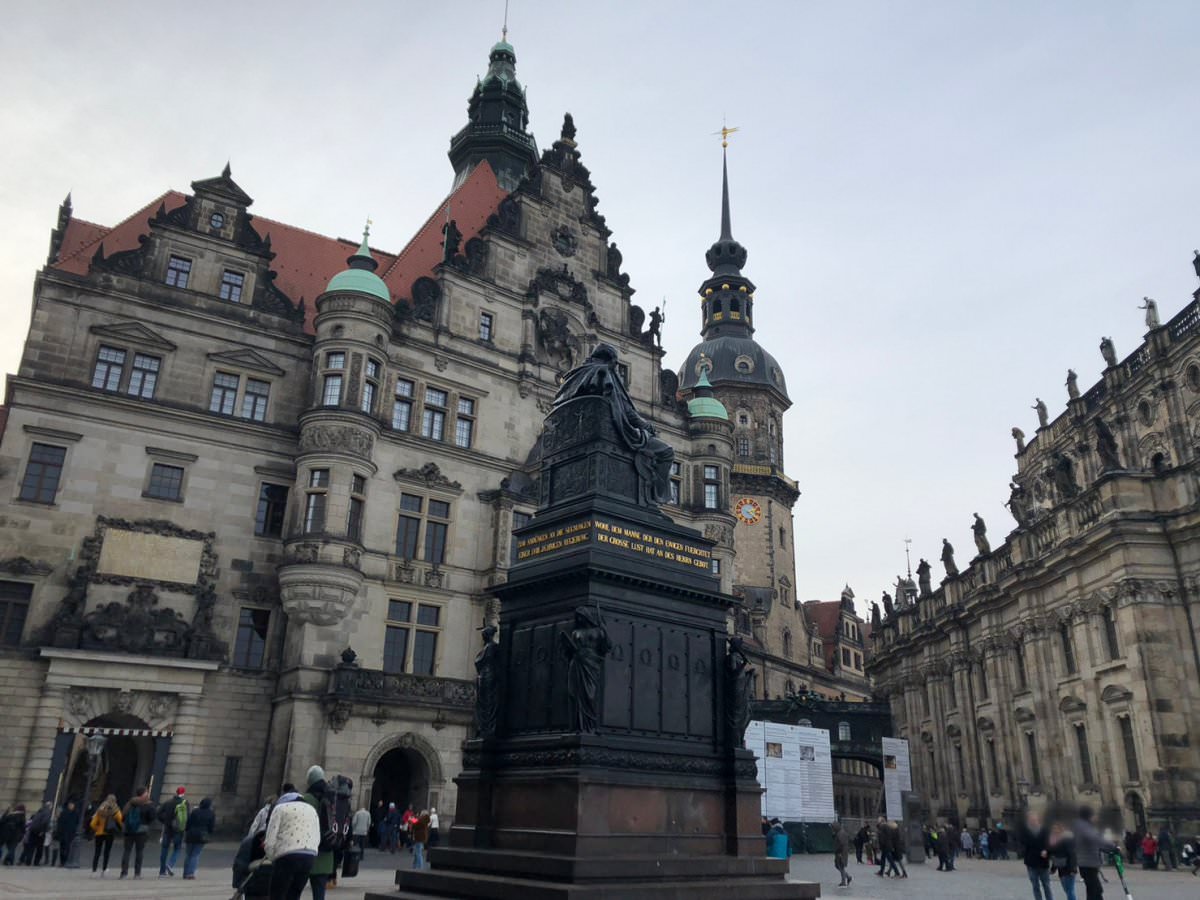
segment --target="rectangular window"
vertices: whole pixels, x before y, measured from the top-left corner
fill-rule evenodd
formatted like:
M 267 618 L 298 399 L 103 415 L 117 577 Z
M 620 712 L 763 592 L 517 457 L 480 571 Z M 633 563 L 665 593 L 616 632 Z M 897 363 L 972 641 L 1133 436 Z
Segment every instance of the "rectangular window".
M 361 403 L 361 411 L 369 415 L 374 411 L 376 391 L 376 385 L 372 382 L 368 381 L 363 384 Z
M 372 359 L 368 359 L 366 365 L 366 377 L 375 380 L 379 380 L 381 369 L 381 364 L 379 361 Z
M 337 406 L 340 404 L 343 378 L 341 374 L 330 374 L 325 376 L 323 385 L 322 400 L 322 405 L 327 406 Z
M 444 439 L 445 422 L 446 416 L 445 408 L 448 402 L 448 394 L 444 391 L 428 387 L 425 392 L 424 407 L 422 414 L 422 436 L 428 438 L 440 441 Z
M 748 438 L 742 437 L 737 438 L 737 451 L 739 457 L 746 458 L 750 456 L 750 442 Z
M 493 331 L 494 319 L 492 314 L 487 312 L 481 312 L 479 324 L 479 340 L 489 342 L 493 340 Z
M 703 468 L 704 486 L 704 509 L 720 509 L 720 471 L 718 466 L 706 464 Z
M 854 654 L 855 662 L 855 668 L 862 670 L 863 666 L 863 660 L 861 654 L 856 651 Z
M 1105 644 L 1109 660 L 1116 660 L 1120 658 L 1120 647 L 1118 639 L 1114 609 L 1110 606 L 1106 606 L 1102 614 Z
M 217 372 L 214 377 L 210 401 L 210 411 L 224 415 L 233 415 L 240 381 L 240 376 L 231 373 Z
M 1026 663 L 1024 652 L 1024 647 L 1019 645 L 1015 648 L 1014 655 L 1017 684 L 1019 690 L 1026 690 L 1028 686 Z
M 344 352 L 339 351 L 326 354 L 326 363 L 325 367 L 328 369 L 335 369 L 340 370 L 345 368 L 345 362 L 346 356 Z
M 225 758 L 221 790 L 226 793 L 234 793 L 237 791 L 241 757 L 233 756 L 226 756 Z
M 1082 723 L 1076 723 L 1074 726 L 1077 748 L 1079 756 L 1082 784 L 1093 784 L 1093 773 L 1089 747 L 1086 731 L 1086 726 Z
M 262 669 L 270 619 L 270 610 L 247 607 L 241 607 L 232 664 L 236 667 L 250 669 Z
M 219 292 L 220 299 L 236 303 L 240 302 L 242 296 L 245 278 L 243 274 L 229 270 L 224 270 Z
M 669 503 L 673 505 L 679 505 L 681 493 L 681 464 L 677 461 L 671 463 L 670 470 L 671 481 L 670 482 L 670 494 Z
M 432 564 L 439 565 L 445 561 L 446 540 L 448 528 L 447 524 L 430 520 L 426 525 L 426 529 L 424 549 L 424 560 Z
M 253 378 L 247 378 L 242 404 L 242 417 L 256 421 L 265 421 L 271 383 Z
M 169 260 L 166 276 L 166 285 L 181 288 L 187 288 L 192 264 L 191 260 L 185 258 L 172 255 Z
M 160 463 L 153 463 L 151 469 L 150 478 L 145 492 L 147 496 L 155 498 L 176 501 L 182 500 L 182 485 L 184 474 L 184 468 Z
M 1040 772 L 1040 767 L 1038 755 L 1036 738 L 1034 732 L 1028 730 L 1025 734 L 1026 746 L 1028 756 L 1030 779 L 1032 785 L 1040 785 L 1041 781 Z
M 282 485 L 265 483 L 261 485 L 256 515 L 255 532 L 257 536 L 277 538 L 282 536 L 284 517 L 290 488 Z
M 409 629 L 388 625 L 385 634 L 384 657 L 383 665 L 385 673 L 392 674 L 397 674 L 405 672 L 407 661 Z
M 469 448 L 472 444 L 475 409 L 475 400 L 460 397 L 457 404 L 457 415 L 455 431 L 455 445 L 464 448 Z
M 31 602 L 33 585 L 21 582 L 0 581 L 0 644 L 7 646 L 19 646 Z
M 532 516 L 526 512 L 514 511 L 512 515 L 512 528 L 513 532 L 529 524 Z M 515 535 L 510 533 L 510 565 L 517 563 L 517 539 Z
M 366 481 L 364 476 L 358 475 L 353 475 L 352 480 L 347 529 L 347 536 L 353 541 L 361 541 L 362 533 L 363 516 L 365 507 L 365 491 Z
M 711 561 L 711 568 L 712 574 L 719 577 L 721 574 L 721 563 L 720 559 L 714 558 Z
M 40 443 L 33 443 L 18 497 L 24 501 L 48 504 L 53 503 L 60 483 L 66 452 L 66 448 Z
M 393 409 L 392 428 L 398 431 L 409 431 L 411 423 L 412 403 L 414 388 L 413 382 L 403 379 L 397 379 L 395 391 L 395 397 Z
M 989 683 L 987 671 L 987 665 L 986 660 L 980 660 L 978 667 L 978 681 L 980 690 L 981 698 L 985 700 L 989 699 Z
M 946 694 L 948 701 L 948 708 L 952 710 L 957 708 L 957 697 L 953 675 L 946 678 Z
M 309 476 L 309 490 L 306 496 L 305 506 L 304 529 L 305 533 L 319 533 L 325 530 L 327 498 L 327 491 L 329 484 L 329 469 L 312 469 Z
M 106 346 L 100 346 L 93 374 L 92 387 L 108 391 L 115 391 L 119 389 L 126 357 L 126 351 Z
M 1069 623 L 1064 622 L 1059 625 L 1060 640 L 1063 652 L 1064 667 L 1067 674 L 1072 675 L 1077 672 L 1077 667 L 1073 644 L 1073 640 Z
M 1118 717 L 1127 772 L 1129 781 L 1138 781 L 1140 777 L 1140 771 L 1136 749 L 1136 744 L 1133 730 L 1131 717 L 1127 715 Z
M 428 631 L 418 630 L 415 636 L 413 667 L 413 674 L 430 676 L 434 674 L 436 657 L 437 633 Z
M 848 649 L 842 648 L 841 653 L 842 663 L 844 667 L 849 667 L 851 663 L 850 653 Z
M 386 672 L 393 674 L 408 672 L 419 675 L 433 675 L 436 671 L 436 656 L 437 640 L 440 627 L 440 607 L 423 603 L 418 605 L 416 619 L 413 623 L 413 602 L 393 600 L 389 602 L 388 607 L 384 654 L 384 667 Z M 412 651 L 410 660 L 409 649 L 411 645 Z
M 928 683 L 924 681 L 921 688 L 921 697 L 924 717 L 930 717 L 930 705 Z
M 161 360 L 157 357 L 135 353 L 127 393 L 132 396 L 138 397 L 142 399 L 152 399 L 155 394 Z
M 993 790 L 998 790 L 1000 781 L 999 774 L 998 758 L 994 740 L 988 739 L 987 744 L 988 748 Z

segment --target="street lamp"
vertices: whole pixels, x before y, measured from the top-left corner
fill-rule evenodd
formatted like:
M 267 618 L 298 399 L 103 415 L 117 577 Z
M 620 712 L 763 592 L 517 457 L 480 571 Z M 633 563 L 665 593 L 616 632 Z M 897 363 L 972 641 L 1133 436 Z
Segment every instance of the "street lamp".
M 79 803 L 79 819 L 70 845 L 66 868 L 80 868 L 79 858 L 81 853 L 82 837 L 87 807 L 87 798 L 90 797 L 92 784 L 99 759 L 105 748 L 108 739 L 105 735 L 96 733 L 89 736 L 86 742 L 86 750 L 88 758 L 88 768 L 85 791 Z

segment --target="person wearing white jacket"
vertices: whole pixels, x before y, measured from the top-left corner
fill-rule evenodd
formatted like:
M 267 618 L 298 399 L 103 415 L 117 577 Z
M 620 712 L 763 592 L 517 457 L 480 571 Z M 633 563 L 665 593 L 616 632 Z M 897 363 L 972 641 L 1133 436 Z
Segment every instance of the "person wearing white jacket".
M 280 797 L 271 813 L 264 842 L 265 858 L 272 861 L 272 873 L 270 893 L 271 900 L 298 900 L 304 890 L 320 844 L 320 828 L 318 816 L 314 808 L 303 801 L 298 793 L 290 792 Z

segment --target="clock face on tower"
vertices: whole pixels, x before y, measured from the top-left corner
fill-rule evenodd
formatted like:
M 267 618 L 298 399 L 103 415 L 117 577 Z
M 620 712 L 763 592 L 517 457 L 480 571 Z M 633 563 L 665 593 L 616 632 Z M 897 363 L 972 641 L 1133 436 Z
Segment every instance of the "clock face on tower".
M 743 524 L 750 525 L 756 524 L 761 519 L 762 513 L 761 506 L 754 500 L 750 498 L 740 498 L 735 505 L 735 514 Z

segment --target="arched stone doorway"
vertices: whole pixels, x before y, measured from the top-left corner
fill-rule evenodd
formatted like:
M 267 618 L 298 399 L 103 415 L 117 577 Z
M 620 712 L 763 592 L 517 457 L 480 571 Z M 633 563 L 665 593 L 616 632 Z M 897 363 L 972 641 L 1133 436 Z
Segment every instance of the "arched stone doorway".
M 440 800 L 444 779 L 441 763 L 435 748 L 424 738 L 414 733 L 406 733 L 385 738 L 367 755 L 360 783 L 361 797 L 373 811 L 381 801 L 385 807 L 394 802 L 401 811 L 410 804 L 417 810 L 437 806 Z
M 154 761 L 154 742 L 152 737 L 117 734 L 108 734 L 104 752 L 99 759 L 87 805 L 98 801 L 112 793 L 122 805 L 130 798 L 136 788 L 148 784 Z M 81 733 L 76 735 L 69 761 L 65 797 L 81 797 L 86 787 L 88 764 L 85 735 Z M 138 729 L 149 730 L 148 724 L 135 716 L 119 713 L 110 713 L 92 719 L 85 724 L 84 728 Z

